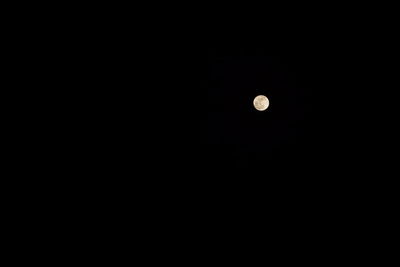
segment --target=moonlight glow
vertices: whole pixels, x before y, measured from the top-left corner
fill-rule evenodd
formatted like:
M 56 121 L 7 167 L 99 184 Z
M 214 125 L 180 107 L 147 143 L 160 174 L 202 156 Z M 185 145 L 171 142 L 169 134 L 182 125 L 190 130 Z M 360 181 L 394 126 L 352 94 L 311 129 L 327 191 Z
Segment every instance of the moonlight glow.
M 259 95 L 254 99 L 253 103 L 255 108 L 259 111 L 265 111 L 269 106 L 269 101 L 267 97 L 263 95 Z

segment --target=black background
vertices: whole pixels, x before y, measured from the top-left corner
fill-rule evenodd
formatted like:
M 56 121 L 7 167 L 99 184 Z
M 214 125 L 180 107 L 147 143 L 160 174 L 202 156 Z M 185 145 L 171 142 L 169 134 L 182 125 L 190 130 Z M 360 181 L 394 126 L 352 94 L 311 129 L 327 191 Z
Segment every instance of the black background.
M 275 178 L 283 175 L 293 185 L 302 186 L 324 184 L 326 188 L 340 188 L 340 190 L 376 184 L 380 181 L 366 177 L 379 177 L 387 170 L 393 159 L 388 153 L 394 146 L 394 97 L 389 97 L 394 91 L 393 68 L 389 61 L 393 56 L 391 50 L 378 45 L 372 46 L 361 36 L 342 35 L 336 38 L 321 35 L 319 40 L 305 36 L 298 36 L 301 42 L 288 42 L 282 46 L 273 46 L 263 43 L 249 47 L 215 46 L 208 46 L 208 80 L 207 131 L 206 137 L 208 150 L 207 159 L 209 169 L 224 172 L 246 170 L 245 175 L 258 182 L 262 180 L 280 183 L 284 180 Z M 270 108 L 263 112 L 255 111 L 252 101 L 258 94 L 265 94 L 270 100 Z
M 355 35 L 344 31 L 338 35 L 327 36 L 319 35 L 318 39 L 300 35 L 298 39 L 303 42 L 287 42 L 285 46 L 274 47 L 264 43 L 250 47 L 208 46 L 207 90 L 208 94 L 206 138 L 208 151 L 206 165 L 209 175 L 218 174 L 212 181 L 212 187 L 219 185 L 216 196 L 222 192 L 231 194 L 238 198 L 238 204 L 245 199 L 250 199 L 252 207 L 267 200 L 274 204 L 288 202 L 295 207 L 299 203 L 321 206 L 321 210 L 345 201 L 344 206 L 353 212 L 369 201 L 375 201 L 383 194 L 383 199 L 392 198 L 395 194 L 389 193 L 393 187 L 392 173 L 396 173 L 398 139 L 396 103 L 397 79 L 394 73 L 396 68 L 392 63 L 396 58 L 389 41 L 377 36 L 382 45 L 369 42 L 370 34 Z M 252 101 L 258 94 L 265 94 L 270 100 L 270 108 L 263 112 L 255 111 Z
M 317 119 L 313 110 L 315 97 L 315 90 L 320 79 L 316 77 L 320 72 L 316 54 L 303 53 L 307 50 L 294 51 L 289 49 L 278 50 L 268 47 L 208 47 L 208 97 L 207 140 L 209 148 L 209 163 L 212 168 L 219 168 L 227 170 L 237 169 L 256 170 L 261 175 L 278 168 L 304 168 L 313 160 L 317 159 L 318 139 L 316 123 Z M 270 101 L 270 107 L 264 112 L 257 111 L 253 106 L 254 97 L 261 94 L 266 95 Z

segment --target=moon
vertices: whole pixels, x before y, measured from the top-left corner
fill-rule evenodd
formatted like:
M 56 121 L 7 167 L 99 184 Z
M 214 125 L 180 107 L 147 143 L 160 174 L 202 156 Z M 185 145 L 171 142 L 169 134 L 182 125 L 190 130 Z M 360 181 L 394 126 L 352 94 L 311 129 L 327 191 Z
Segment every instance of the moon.
M 253 102 L 255 108 L 259 111 L 265 111 L 269 106 L 269 100 L 266 96 L 262 95 L 257 95 L 259 96 L 256 96 Z

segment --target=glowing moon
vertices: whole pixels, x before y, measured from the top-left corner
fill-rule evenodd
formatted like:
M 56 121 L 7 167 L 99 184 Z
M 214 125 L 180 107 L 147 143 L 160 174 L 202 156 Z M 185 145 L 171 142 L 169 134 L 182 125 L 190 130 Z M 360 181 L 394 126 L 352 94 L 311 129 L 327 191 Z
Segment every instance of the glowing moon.
M 262 111 L 266 110 L 269 106 L 269 101 L 267 97 L 263 95 L 259 95 L 257 96 L 256 96 L 253 102 L 254 106 L 258 111 Z

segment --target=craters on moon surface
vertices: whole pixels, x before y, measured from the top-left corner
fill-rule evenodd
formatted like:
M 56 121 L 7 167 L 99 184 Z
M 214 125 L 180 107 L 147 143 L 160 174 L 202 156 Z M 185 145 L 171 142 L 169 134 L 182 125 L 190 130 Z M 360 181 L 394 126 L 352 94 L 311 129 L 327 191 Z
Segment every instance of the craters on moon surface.
M 254 107 L 259 111 L 265 111 L 269 106 L 269 100 L 266 96 L 262 95 L 257 95 L 259 96 L 256 96 L 253 102 Z

